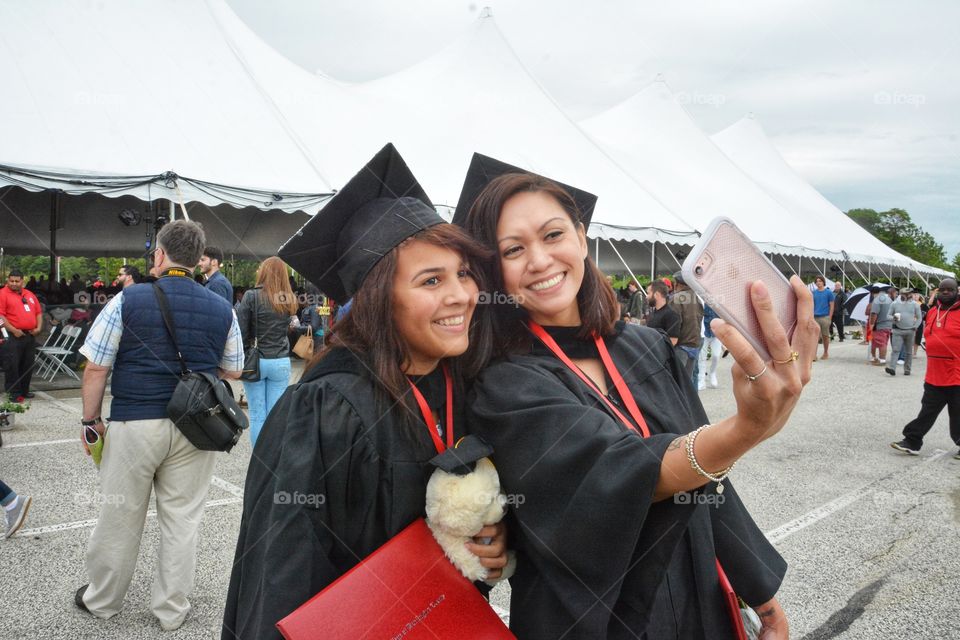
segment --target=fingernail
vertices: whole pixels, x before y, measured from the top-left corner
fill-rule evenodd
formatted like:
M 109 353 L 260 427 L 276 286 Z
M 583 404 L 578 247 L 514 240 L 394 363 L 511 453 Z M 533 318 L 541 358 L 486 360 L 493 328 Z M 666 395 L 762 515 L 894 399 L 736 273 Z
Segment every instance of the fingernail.
M 764 282 L 759 280 L 754 283 L 754 296 L 760 299 L 764 299 L 768 297 L 769 293 L 767 288 Z

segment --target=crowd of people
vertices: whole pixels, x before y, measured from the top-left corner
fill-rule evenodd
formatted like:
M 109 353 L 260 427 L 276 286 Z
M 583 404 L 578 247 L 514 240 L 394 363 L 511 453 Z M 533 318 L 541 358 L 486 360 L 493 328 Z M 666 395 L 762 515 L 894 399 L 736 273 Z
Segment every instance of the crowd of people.
M 277 623 L 424 514 L 426 490 L 438 457 L 469 435 L 489 444 L 504 493 L 525 497 L 503 522 L 478 529 L 466 546 L 489 572 L 483 590 L 507 577 L 511 585 L 511 630 L 518 638 L 728 638 L 741 618 L 727 607 L 720 585 L 727 583 L 756 614 L 762 638 L 787 639 L 789 622 L 777 598 L 787 564 L 762 533 L 727 477 L 740 457 L 784 428 L 810 378 L 820 343 L 828 360 L 831 329 L 844 339 L 844 292 L 790 278 L 799 318 L 792 338 L 778 323 L 764 282 L 750 284 L 750 297 L 772 359 L 766 362 L 742 335 L 699 301 L 680 274 L 642 286 L 633 280 L 622 303 L 588 253 L 586 238 L 595 196 L 484 156 L 475 155 L 453 223 L 444 222 L 393 146 L 389 144 L 274 256 L 260 263 L 254 288 L 238 292 L 220 270 L 224 256 L 193 221 L 176 220 L 160 228 L 147 279 L 126 267 L 117 272 L 119 289 L 96 316 L 80 350 L 85 358 L 80 442 L 86 451 L 107 440 L 99 464 L 100 492 L 125 499 L 104 501 L 86 551 L 87 582 L 73 594 L 76 607 L 101 620 L 119 614 L 131 583 L 151 495 L 155 496 L 161 546 L 149 606 L 163 630 L 179 629 L 191 611 L 198 536 L 216 453 L 195 448 L 166 413 L 183 357 L 190 370 L 243 381 L 254 449 L 245 481 L 242 515 L 222 627 L 223 640 L 278 638 Z M 894 448 L 915 454 L 943 406 L 949 406 L 952 438 L 960 444 L 960 317 L 955 280 L 944 280 L 926 315 L 927 376 L 921 413 Z M 868 312 L 879 359 L 886 357 L 886 336 L 894 336 L 890 358 L 913 345 L 925 312 L 903 289 L 897 301 L 879 292 Z M 0 314 L 16 339 L 41 327 L 41 304 L 22 291 L 22 274 L 12 275 L 0 297 Z M 717 361 L 730 353 L 735 412 L 717 421 L 708 420 L 697 390 L 718 387 Z M 300 380 L 290 386 L 290 336 L 302 324 L 316 347 Z M 32 500 L 0 482 L 9 536 L 21 525 Z M 27 397 L 20 362 L 5 345 L 8 394 Z M 300 304 L 287 270 L 291 266 L 311 282 L 307 304 Z M 166 327 L 158 295 L 167 300 L 176 338 Z M 280 495 L 324 496 L 322 502 L 277 500 Z M 101 415 L 108 380 L 112 374 L 110 415 Z M 337 315 L 320 291 L 345 305 Z M 494 304 L 478 304 L 481 292 L 493 293 Z M 505 575 L 509 547 L 518 561 Z

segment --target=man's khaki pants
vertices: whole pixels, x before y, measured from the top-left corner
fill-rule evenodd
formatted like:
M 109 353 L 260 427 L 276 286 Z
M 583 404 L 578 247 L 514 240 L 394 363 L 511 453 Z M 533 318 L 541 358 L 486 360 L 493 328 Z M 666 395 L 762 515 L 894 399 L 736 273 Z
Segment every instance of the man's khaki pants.
M 99 475 L 103 502 L 97 524 L 88 545 L 86 563 L 90 584 L 84 596 L 84 603 L 96 617 L 109 618 L 120 611 L 135 569 L 152 487 L 156 496 L 156 507 L 160 538 L 157 573 L 152 587 L 151 608 L 165 630 L 177 628 L 189 613 L 190 605 L 187 598 L 194 586 L 198 531 L 214 467 L 215 452 L 197 450 L 168 419 L 111 422 L 107 432 Z

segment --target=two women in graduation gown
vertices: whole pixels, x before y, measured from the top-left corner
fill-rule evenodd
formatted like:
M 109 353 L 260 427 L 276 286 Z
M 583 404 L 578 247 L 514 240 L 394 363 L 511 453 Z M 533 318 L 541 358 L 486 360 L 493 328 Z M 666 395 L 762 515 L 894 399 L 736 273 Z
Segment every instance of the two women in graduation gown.
M 280 637 L 275 624 L 425 513 L 425 487 L 433 468 L 426 463 L 464 434 L 460 373 L 471 366 L 454 358 L 466 351 L 478 288 L 469 271 L 484 253 L 462 230 L 442 221 L 392 145 L 388 145 L 316 216 L 280 250 L 281 257 L 337 301 L 354 298 L 350 313 L 335 326 L 331 348 L 320 354 L 297 383 L 288 389 L 270 413 L 253 452 L 245 485 L 243 512 L 221 637 L 257 640 Z M 495 578 L 506 563 L 503 526 L 485 527 L 478 535 L 494 539 L 471 547 Z M 446 421 L 447 385 L 454 384 L 453 424 Z M 432 411 L 428 417 L 412 399 L 418 392 Z
M 652 329 L 618 322 L 614 292 L 588 256 L 585 234 L 595 197 L 476 154 L 454 219 L 499 255 L 487 276 L 493 289 L 495 332 L 503 356 L 481 372 L 468 403 L 468 426 L 495 447 L 494 460 L 507 495 L 524 496 L 512 501 L 510 534 L 517 547 L 519 565 L 511 582 L 511 628 L 520 639 L 679 638 L 732 638 L 733 627 L 719 587 L 718 560 L 738 594 L 760 613 L 773 638 L 786 638 L 787 621 L 775 598 L 787 564 L 766 540 L 726 479 L 723 490 L 696 471 L 686 453 L 687 432 L 710 423 L 666 336 Z M 792 346 L 774 316 L 762 285 L 753 284 L 753 299 L 772 353 L 783 363 L 765 363 L 740 334 L 720 320 L 712 326 L 736 359 L 734 374 L 738 413 L 696 433 L 694 455 L 701 468 L 717 478 L 751 447 L 782 429 L 807 380 L 816 343 L 810 295 L 798 278 L 792 281 L 800 315 Z

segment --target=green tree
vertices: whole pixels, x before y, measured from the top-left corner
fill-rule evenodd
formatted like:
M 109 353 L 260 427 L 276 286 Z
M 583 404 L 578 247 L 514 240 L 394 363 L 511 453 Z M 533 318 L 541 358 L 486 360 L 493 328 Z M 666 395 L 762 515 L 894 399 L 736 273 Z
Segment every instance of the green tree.
M 846 214 L 861 226 L 888 246 L 898 252 L 925 264 L 937 267 L 947 267 L 946 254 L 942 245 L 930 234 L 914 223 L 906 210 L 895 208 L 882 212 L 871 209 L 858 208 L 849 210 Z

